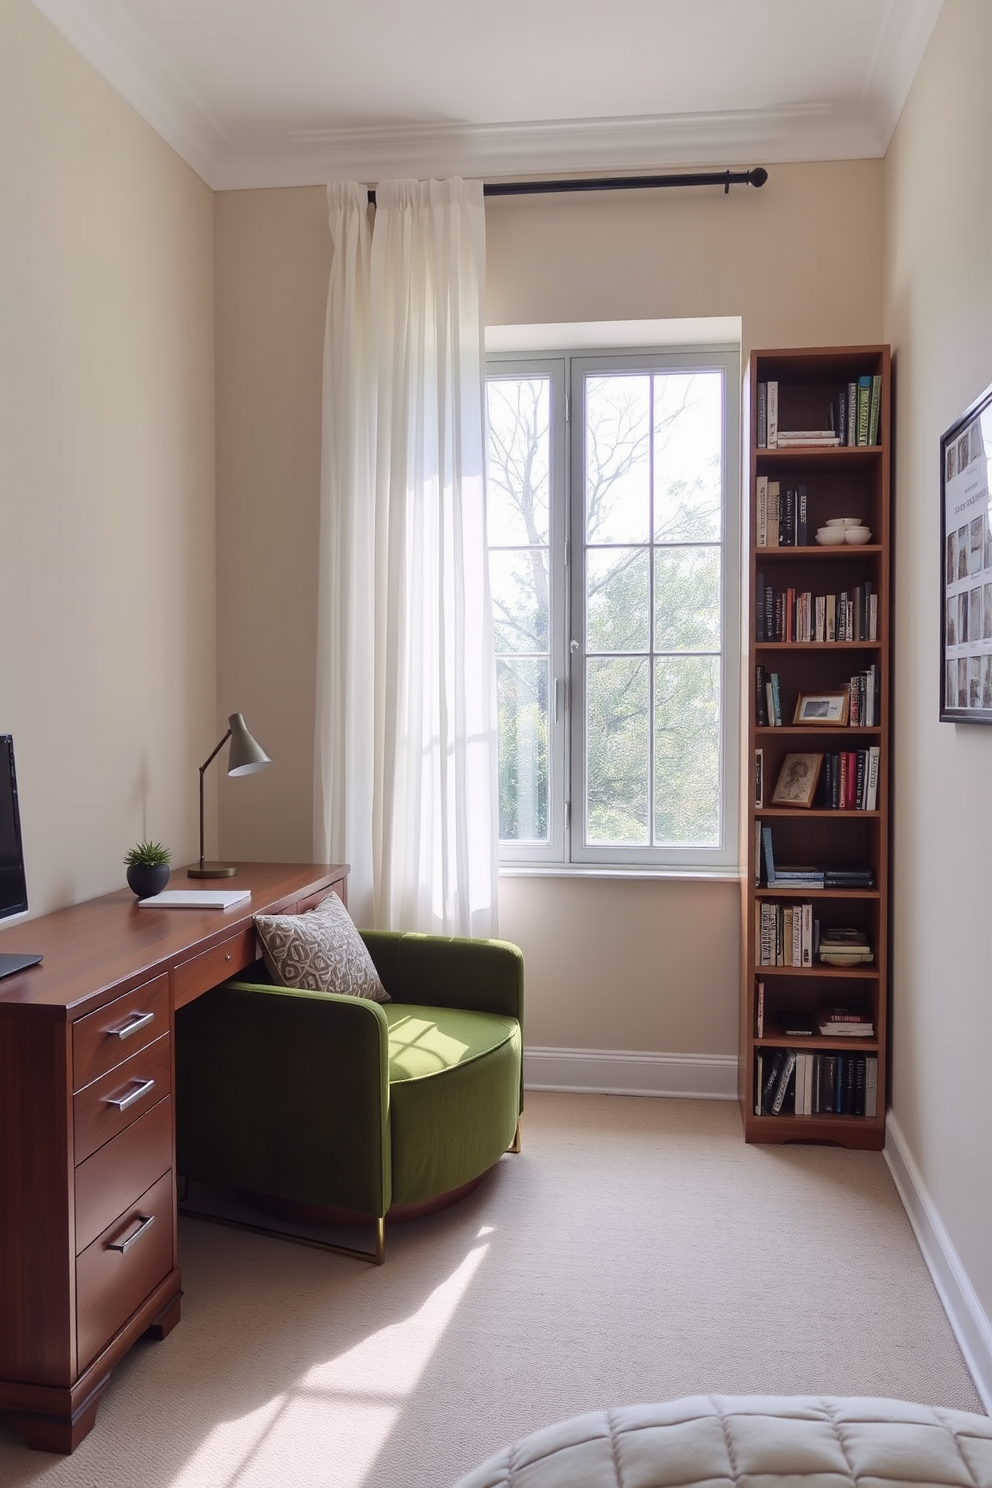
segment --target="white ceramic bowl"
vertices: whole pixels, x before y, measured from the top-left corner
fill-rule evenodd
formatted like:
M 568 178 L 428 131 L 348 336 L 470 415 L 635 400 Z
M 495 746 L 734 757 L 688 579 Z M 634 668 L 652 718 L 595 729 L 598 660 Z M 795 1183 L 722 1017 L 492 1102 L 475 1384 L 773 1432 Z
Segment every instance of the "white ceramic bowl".
M 826 524 L 829 527 L 856 527 L 862 525 L 861 519 L 852 517 L 838 517 L 828 520 Z
M 847 529 L 840 527 L 827 527 L 817 530 L 815 541 L 821 545 L 840 545 L 844 543 L 846 532 L 859 529 Z
M 861 545 L 870 542 L 872 535 L 871 531 L 867 527 L 861 526 L 851 526 L 843 529 L 845 542 L 849 544 Z

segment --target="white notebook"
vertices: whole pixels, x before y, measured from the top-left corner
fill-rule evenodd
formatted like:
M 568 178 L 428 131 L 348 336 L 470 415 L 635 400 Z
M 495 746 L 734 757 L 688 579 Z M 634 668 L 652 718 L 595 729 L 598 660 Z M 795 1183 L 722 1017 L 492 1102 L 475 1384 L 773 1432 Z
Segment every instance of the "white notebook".
M 212 908 L 224 910 L 250 899 L 250 890 L 245 889 L 233 890 L 167 890 L 153 896 L 137 900 L 140 907 Z

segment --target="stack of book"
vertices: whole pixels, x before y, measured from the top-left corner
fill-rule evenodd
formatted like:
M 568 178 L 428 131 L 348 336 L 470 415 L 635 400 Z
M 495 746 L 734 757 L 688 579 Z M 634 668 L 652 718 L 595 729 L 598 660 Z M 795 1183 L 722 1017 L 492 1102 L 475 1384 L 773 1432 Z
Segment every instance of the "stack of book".
M 822 1006 L 816 1014 L 816 1027 L 821 1036 L 846 1038 L 853 1037 L 874 1037 L 874 1022 L 863 1010 L 848 1004 L 835 1004 Z
M 824 887 L 837 889 L 872 888 L 875 882 L 874 873 L 870 866 L 858 864 L 834 864 L 824 866 Z
M 817 429 L 815 430 L 779 430 L 777 437 L 777 448 L 821 448 L 838 446 L 841 442 L 840 437 L 830 429 Z
M 835 927 L 823 931 L 820 938 L 818 952 L 820 960 L 825 963 L 838 966 L 851 967 L 872 962 L 874 958 L 873 952 L 869 946 L 864 932 L 851 927 Z

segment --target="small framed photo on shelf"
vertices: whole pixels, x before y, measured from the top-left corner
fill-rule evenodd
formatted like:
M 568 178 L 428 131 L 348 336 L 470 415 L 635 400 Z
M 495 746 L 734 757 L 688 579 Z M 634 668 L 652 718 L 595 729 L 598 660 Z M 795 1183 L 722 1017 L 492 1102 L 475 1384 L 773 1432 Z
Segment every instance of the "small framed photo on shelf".
M 992 724 L 992 505 L 990 471 L 992 464 L 992 384 L 940 438 L 941 532 L 941 654 L 939 720 L 959 723 Z
M 783 758 L 771 800 L 771 806 L 808 807 L 812 805 L 824 758 L 822 753 L 787 753 Z
M 797 700 L 793 721 L 794 725 L 836 726 L 845 726 L 849 723 L 850 709 L 850 693 L 848 688 L 812 693 L 800 693 Z

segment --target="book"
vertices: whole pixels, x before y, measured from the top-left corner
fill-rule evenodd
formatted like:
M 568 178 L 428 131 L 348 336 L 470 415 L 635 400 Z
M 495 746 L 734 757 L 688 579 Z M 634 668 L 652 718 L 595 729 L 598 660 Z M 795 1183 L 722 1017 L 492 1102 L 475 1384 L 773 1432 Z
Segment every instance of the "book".
M 873 374 L 871 381 L 871 387 L 869 403 L 868 444 L 874 447 L 878 442 L 880 411 L 881 379 L 880 374 Z
M 225 910 L 250 899 L 251 895 L 250 890 L 194 890 L 166 890 L 156 895 L 137 900 L 139 907 L 162 908 L 209 908 Z
M 803 1037 L 814 1036 L 817 1031 L 817 1026 L 810 1014 L 802 1010 L 796 1009 L 781 1009 L 779 1013 L 779 1021 L 782 1035 L 786 1037 Z
M 773 449 L 777 447 L 778 431 L 778 380 L 769 380 L 766 385 L 766 448 Z
M 757 809 L 761 809 L 764 804 L 764 782 L 763 759 L 763 749 L 759 748 L 755 750 L 754 795 L 754 804 Z
M 763 548 L 767 546 L 768 530 L 768 476 L 758 475 L 756 483 L 756 546 Z
M 767 511 L 766 528 L 767 536 L 766 547 L 778 547 L 780 543 L 780 522 L 781 488 L 780 481 L 769 479 L 767 485 L 766 505 Z
M 761 1089 L 760 1114 L 771 1114 L 771 1108 L 781 1071 L 785 1061 L 785 1050 L 777 1049 L 765 1062 L 766 1066 L 763 1072 L 763 1083 Z
M 766 447 L 767 439 L 767 383 L 759 382 L 757 388 L 756 429 L 756 447 L 761 448 Z
M 865 1101 L 864 1114 L 866 1118 L 875 1118 L 877 1114 L 877 1093 L 878 1059 L 876 1055 L 865 1055 Z
M 769 678 L 769 683 L 771 690 L 771 702 L 769 723 L 775 727 L 782 727 L 782 721 L 779 684 L 779 677 L 777 672 L 771 672 Z
M 857 387 L 857 446 L 864 446 L 868 444 L 871 383 L 871 375 L 859 376 Z
M 868 759 L 864 806 L 866 810 L 872 811 L 877 809 L 877 797 L 880 748 L 876 745 L 871 745 L 867 751 Z
M 767 886 L 775 886 L 776 878 L 772 837 L 772 828 L 768 825 L 762 825 L 762 845 L 765 867 L 765 882 Z
M 768 703 L 765 672 L 763 666 L 759 664 L 755 669 L 755 703 L 756 723 L 757 727 L 765 727 L 769 724 Z
M 756 987 L 756 1036 L 760 1039 L 764 1034 L 764 1003 L 765 989 L 764 982 L 759 980 Z
M 806 546 L 808 542 L 808 493 L 806 484 L 800 484 L 797 489 L 797 535 L 796 540 L 798 546 Z
M 794 1076 L 796 1061 L 796 1050 L 787 1050 L 778 1077 L 771 1103 L 770 1114 L 779 1114 L 784 1107 L 790 1083 L 794 1080 Z

